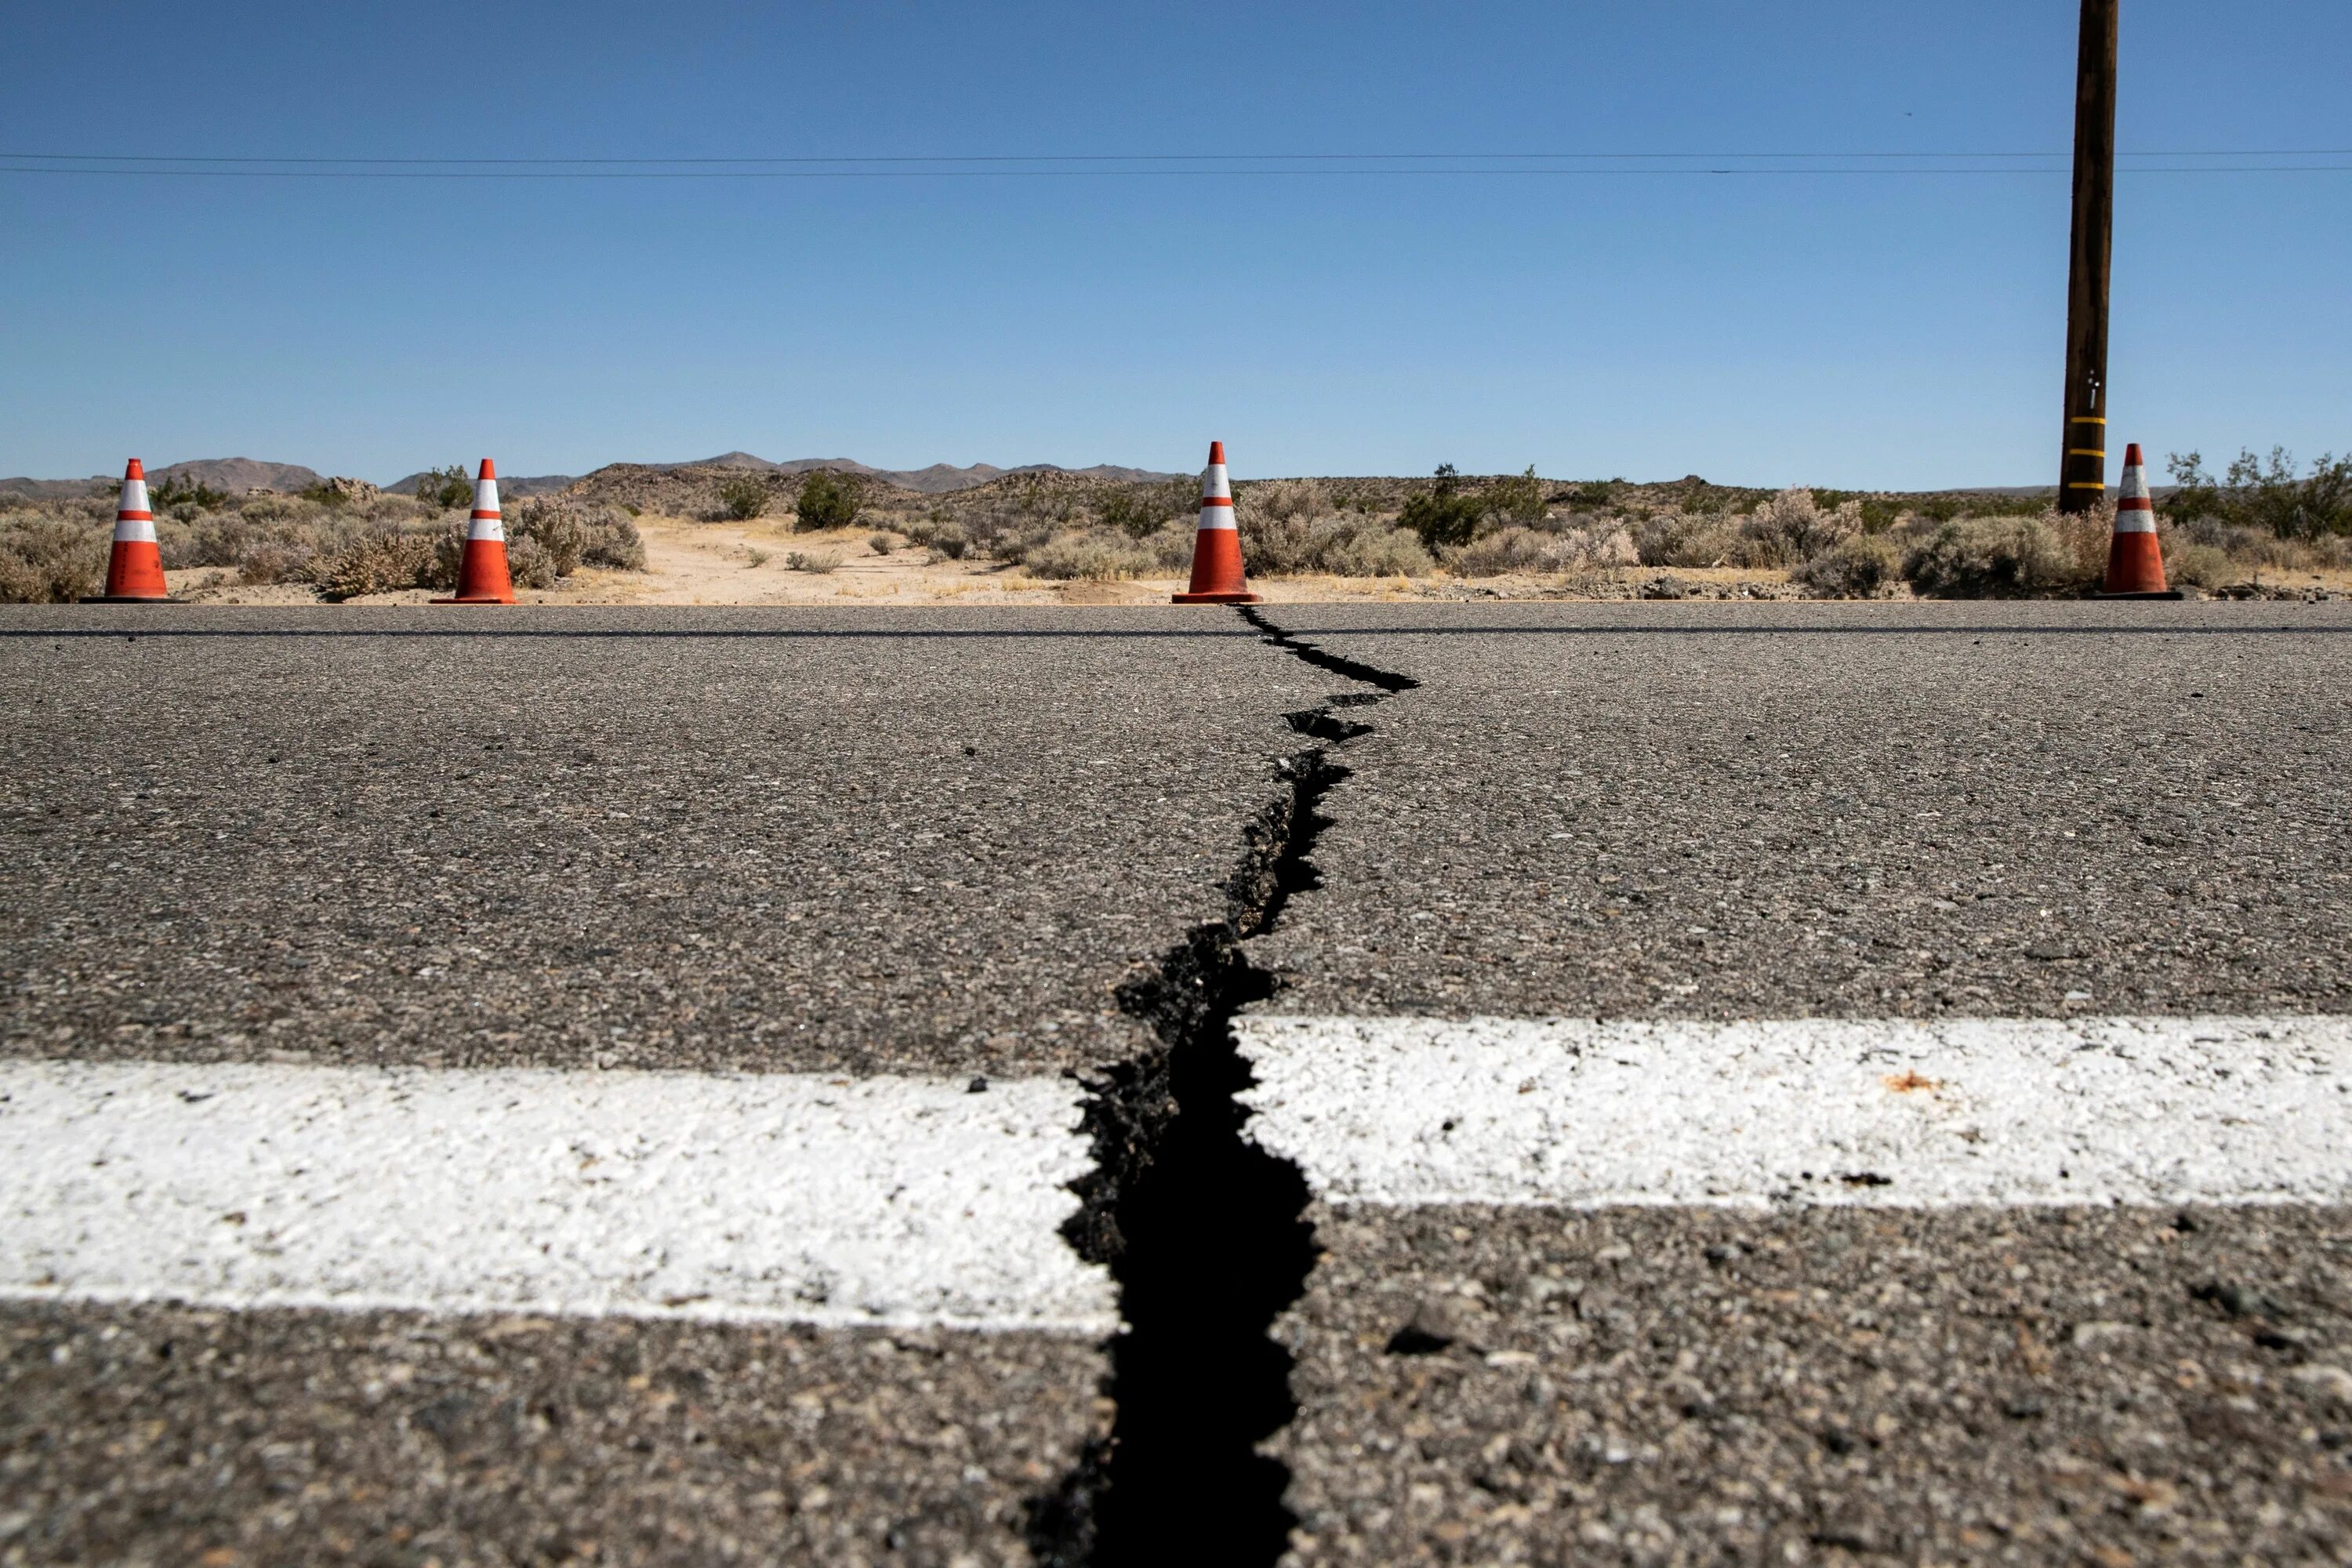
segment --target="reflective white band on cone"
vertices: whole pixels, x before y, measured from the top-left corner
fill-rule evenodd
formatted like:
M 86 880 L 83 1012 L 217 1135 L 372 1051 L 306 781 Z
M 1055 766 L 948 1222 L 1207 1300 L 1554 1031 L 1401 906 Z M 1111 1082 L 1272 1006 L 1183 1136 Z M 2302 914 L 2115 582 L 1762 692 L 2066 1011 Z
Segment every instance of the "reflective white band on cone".
M 496 480 L 490 477 L 477 479 L 468 538 L 479 540 L 503 540 L 502 522 Z
M 113 540 L 118 542 L 152 542 L 156 538 L 146 484 L 143 478 L 126 478 L 122 484 Z
M 1198 525 L 1199 530 L 1222 529 L 1231 530 L 1235 527 L 1227 467 L 1224 463 L 1212 463 L 1204 470 L 1202 478 L 1202 497 Z

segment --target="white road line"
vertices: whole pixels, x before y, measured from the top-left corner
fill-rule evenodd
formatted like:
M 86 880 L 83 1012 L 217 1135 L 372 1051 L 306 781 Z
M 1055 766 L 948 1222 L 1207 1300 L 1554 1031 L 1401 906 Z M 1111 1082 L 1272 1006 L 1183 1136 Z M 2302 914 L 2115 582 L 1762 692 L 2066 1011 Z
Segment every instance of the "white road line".
M 1335 1202 L 1395 1205 L 1903 1205 L 2352 1202 L 2352 1019 L 2335 1017 L 1702 1022 L 1248 1016 L 1237 1021 L 1238 1040 L 1258 1074 L 1249 1135 L 1300 1165 L 1317 1193 Z
M 850 1325 L 940 1325 L 1105 1335 L 1117 1327 L 1113 1290 L 1105 1270 L 1081 1262 L 1056 1233 L 1077 1202 L 1064 1186 L 1088 1165 L 1076 1086 L 1057 1080 L 1000 1081 L 971 1094 L 961 1082 L 607 1072 L 478 1071 L 15 1060 L 0 1064 L 0 1298 L 648 1317 Z

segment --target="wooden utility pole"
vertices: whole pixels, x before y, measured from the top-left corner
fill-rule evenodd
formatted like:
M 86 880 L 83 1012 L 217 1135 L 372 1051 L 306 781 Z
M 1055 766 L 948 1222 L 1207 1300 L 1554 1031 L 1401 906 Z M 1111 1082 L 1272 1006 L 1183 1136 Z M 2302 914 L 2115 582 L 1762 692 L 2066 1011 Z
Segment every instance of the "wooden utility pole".
M 2064 512 L 2086 512 L 2103 498 L 2105 487 L 2106 381 L 2115 156 L 2119 0 L 2082 0 L 2074 153 L 2063 434 L 2059 506 Z

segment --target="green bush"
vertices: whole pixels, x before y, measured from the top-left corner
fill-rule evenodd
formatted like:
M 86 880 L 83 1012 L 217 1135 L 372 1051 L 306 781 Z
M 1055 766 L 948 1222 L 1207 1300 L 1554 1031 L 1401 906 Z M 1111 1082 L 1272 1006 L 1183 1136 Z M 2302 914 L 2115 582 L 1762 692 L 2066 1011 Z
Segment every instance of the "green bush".
M 864 488 L 857 476 L 818 468 L 804 478 L 796 503 L 796 526 L 802 530 L 844 529 L 854 524 L 864 504 Z
M 172 476 L 150 487 L 149 495 L 151 510 L 165 511 L 184 506 L 199 511 L 218 510 L 228 503 L 229 498 L 226 492 L 183 476 Z
M 1475 535 L 1476 526 L 1487 510 L 1480 496 L 1462 489 L 1459 475 L 1454 465 L 1446 462 L 1436 469 L 1431 489 L 1408 497 L 1398 518 L 1399 524 L 1416 534 L 1425 550 L 1433 552 L 1445 546 L 1465 544 Z
M 1126 486 L 1106 492 L 1097 504 L 1097 521 L 1106 527 L 1116 529 L 1139 540 L 1152 534 L 1170 520 L 1193 511 L 1198 501 L 1191 480 L 1180 479 L 1159 484 Z
M 2168 465 L 2179 489 L 2165 503 L 2164 511 L 2180 522 L 2212 518 L 2225 524 L 2259 529 L 2283 539 L 2308 540 L 2352 533 L 2352 453 L 2339 458 L 2324 452 L 2305 479 L 2296 479 L 2293 458 L 2282 447 L 2274 447 L 2266 460 L 2244 449 L 2219 480 L 2203 470 L 2200 453 L 2170 454 Z
M 441 510 L 469 509 L 474 496 L 474 482 L 462 465 L 452 465 L 444 468 L 429 469 L 419 479 L 415 498 L 426 506 Z
M 1506 523 L 1527 527 L 1543 522 L 1547 512 L 1547 495 L 1544 485 L 1536 478 L 1533 465 L 1529 465 L 1522 474 L 1503 479 L 1489 488 L 1484 497 L 1486 514 L 1502 519 Z
M 716 488 L 721 515 L 730 521 L 749 521 L 761 515 L 767 506 L 770 493 L 767 484 L 757 476 L 747 474 L 725 479 Z

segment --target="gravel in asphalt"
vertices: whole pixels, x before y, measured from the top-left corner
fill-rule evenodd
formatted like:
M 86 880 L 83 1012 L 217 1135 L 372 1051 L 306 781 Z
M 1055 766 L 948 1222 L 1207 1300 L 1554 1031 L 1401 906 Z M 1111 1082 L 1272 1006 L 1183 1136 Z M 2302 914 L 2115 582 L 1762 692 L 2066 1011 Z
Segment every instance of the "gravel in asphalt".
M 1327 1255 L 1279 1333 L 1295 1349 L 1300 1415 L 1275 1445 L 1293 1470 L 1294 1563 L 2308 1563 L 2345 1561 L 2352 1537 L 2352 1229 L 2342 1208 L 1802 1210 L 1759 1215 L 1717 1209 L 1317 1208 L 1309 1211 Z
M 1269 652 L 1226 611 L 448 611 L 24 609 L 0 614 L 0 1051 L 101 1058 L 978 1073 L 1050 1071 L 1128 1058 L 1145 1037 L 1116 1007 L 1110 987 L 1197 921 L 1217 918 L 1245 825 L 1278 791 L 1272 763 L 1298 746 L 1282 713 L 1317 702 L 1332 679 Z M 107 626 L 124 636 L 41 635 Z
M 2352 609 L 2337 605 L 1832 604 L 1709 606 L 1520 605 L 1426 610 L 1278 605 L 1277 624 L 1318 646 L 1424 682 L 1388 701 L 1344 760 L 1356 775 L 1332 793 L 1314 858 L 1324 880 L 1255 951 L 1284 979 L 1283 1013 L 1742 1017 L 2352 1011 L 2352 815 L 2342 764 L 2352 752 Z
M 1321 879 L 1250 952 L 1284 982 L 1264 1017 L 1940 1018 L 2352 1012 L 2352 848 L 2341 767 L 2352 742 L 2352 615 L 2326 605 L 1511 605 L 1446 613 L 1280 606 L 1275 622 L 1325 650 L 1417 679 L 1350 744 L 1312 858 Z M 1759 1214 L 1694 1203 L 1665 1179 L 1621 1205 L 1314 1204 L 1320 1261 L 1279 1334 L 1296 1348 L 1298 1415 L 1275 1445 L 1293 1470 L 1294 1563 L 2345 1561 L 2352 1539 L 2352 1227 L 2339 1206 L 1824 1208 L 1787 1201 Z M 1663 1127 L 1686 1087 L 1738 1076 L 1717 1058 L 1648 1069 Z M 1387 1163 L 1444 1162 L 1468 1121 L 1367 1147 Z M 1481 1083 L 1469 1056 L 1460 1068 L 1498 1131 L 1518 1126 L 1510 1083 Z M 1639 1073 L 1626 1080 L 1625 1127 L 1643 1116 Z M 1541 1145 L 1487 1152 L 1545 1162 Z
M 0 1562 L 220 1568 L 305 1562 L 403 1565 L 789 1563 L 951 1565 L 1024 1563 L 1029 1499 L 1050 1490 L 1086 1439 L 1108 1430 L 1099 1350 L 1068 1336 L 733 1327 L 672 1322 L 14 1303 L 0 1308 Z

